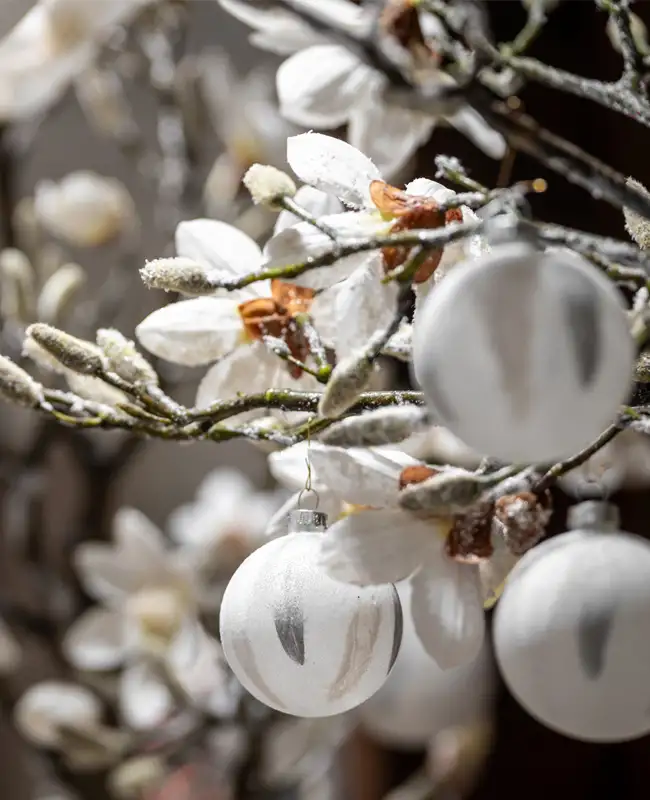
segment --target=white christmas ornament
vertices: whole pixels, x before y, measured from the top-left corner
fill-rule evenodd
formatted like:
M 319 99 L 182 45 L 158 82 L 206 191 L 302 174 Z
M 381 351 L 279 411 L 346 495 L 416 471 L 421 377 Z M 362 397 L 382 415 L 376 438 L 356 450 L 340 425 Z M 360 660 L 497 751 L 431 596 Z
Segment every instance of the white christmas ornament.
M 413 362 L 415 375 L 437 420 L 475 451 L 512 463 L 552 462 L 569 456 L 592 442 L 615 417 L 618 407 L 630 391 L 635 351 L 621 297 L 610 281 L 582 258 L 569 250 L 538 251 L 532 241 L 522 238 L 513 241 L 513 229 L 504 228 L 491 253 L 457 266 L 453 273 L 435 287 L 416 316 L 413 341 Z
M 569 523 L 574 529 L 527 552 L 510 575 L 496 612 L 493 632 L 496 658 L 507 686 L 526 710 L 545 725 L 568 736 L 587 741 L 612 742 L 630 740 L 650 732 L 650 686 L 647 681 L 650 668 L 650 544 L 639 537 L 618 531 L 616 507 L 591 500 L 573 508 Z
M 304 717 L 323 717 L 345 712 L 361 703 L 377 691 L 385 681 L 398 655 L 402 634 L 402 611 L 398 594 L 392 585 L 361 587 L 332 580 L 319 565 L 321 537 L 325 528 L 325 514 L 309 511 L 299 511 L 292 514 L 289 534 L 266 544 L 247 558 L 232 577 L 225 591 L 220 612 L 221 641 L 226 659 L 241 684 L 261 702 L 284 713 Z
M 359 708 L 359 716 L 365 728 L 379 741 L 389 746 L 404 749 L 425 748 L 437 733 L 451 727 L 470 725 L 483 721 L 488 717 L 495 690 L 493 660 L 486 644 L 476 660 L 460 667 L 444 670 L 440 669 L 421 645 L 409 614 L 404 617 L 404 629 L 401 647 L 394 667 L 382 688 Z M 410 606 L 410 582 L 402 582 L 396 586 L 403 605 Z

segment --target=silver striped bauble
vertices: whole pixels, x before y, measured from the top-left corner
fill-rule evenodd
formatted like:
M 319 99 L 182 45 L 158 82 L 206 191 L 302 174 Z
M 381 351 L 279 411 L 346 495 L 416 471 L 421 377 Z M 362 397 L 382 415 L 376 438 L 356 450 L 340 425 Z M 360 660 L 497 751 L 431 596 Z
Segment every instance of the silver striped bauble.
M 614 742 L 632 739 L 650 733 L 650 544 L 636 536 L 621 532 L 573 531 L 551 539 L 527 553 L 511 573 L 497 608 L 493 631 L 495 652 L 500 670 L 511 692 L 531 715 L 550 728 L 573 738 L 589 741 Z
M 221 639 L 225 656 L 235 675 L 246 689 L 263 703 L 284 713 L 302 717 L 324 717 L 344 712 L 360 704 L 380 688 L 388 676 L 398 654 L 402 635 L 402 612 L 398 594 L 392 585 L 361 587 L 332 580 L 319 565 L 322 533 L 290 533 L 259 548 L 243 562 L 228 584 L 223 599 L 220 615 Z
M 358 709 L 359 718 L 368 732 L 377 740 L 391 747 L 407 750 L 425 748 L 437 733 L 451 727 L 473 725 L 489 718 L 495 691 L 495 676 L 492 656 L 486 642 L 476 661 L 446 671 L 438 667 L 421 645 L 409 614 L 404 617 L 404 631 L 402 645 L 394 667 L 384 685 Z M 410 606 L 411 587 L 409 582 L 401 582 L 397 587 L 403 606 Z
M 590 443 L 614 419 L 631 386 L 635 351 L 620 293 L 605 276 L 579 256 L 567 250 L 540 252 L 525 240 L 496 246 L 490 254 L 460 265 L 434 289 L 415 317 L 413 357 L 414 373 L 437 420 L 476 452 L 514 463 L 550 462 L 569 456 Z

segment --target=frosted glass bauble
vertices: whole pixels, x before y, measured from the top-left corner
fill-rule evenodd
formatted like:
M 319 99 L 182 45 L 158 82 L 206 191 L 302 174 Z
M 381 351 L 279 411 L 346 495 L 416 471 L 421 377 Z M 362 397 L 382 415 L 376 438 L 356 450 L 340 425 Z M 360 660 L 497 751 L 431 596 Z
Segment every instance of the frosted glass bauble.
M 594 440 L 615 417 L 631 386 L 635 351 L 621 297 L 610 281 L 582 258 L 568 251 L 540 252 L 524 241 L 496 246 L 491 253 L 460 265 L 433 290 L 416 316 L 413 343 L 414 373 L 437 420 L 477 452 L 509 462 L 520 463 L 556 461 L 575 453 Z
M 441 670 L 422 647 L 409 614 L 404 617 L 404 629 L 401 648 L 393 669 L 382 688 L 359 708 L 359 717 L 364 726 L 373 737 L 386 745 L 402 749 L 425 748 L 436 734 L 449 727 L 470 725 L 485 720 L 489 715 L 495 690 L 493 661 L 489 648 L 485 644 L 477 659 L 472 663 L 448 670 Z M 410 583 L 397 585 L 402 604 L 408 608 L 410 602 Z
M 506 684 L 525 709 L 545 725 L 568 736 L 587 741 L 615 742 L 636 738 L 650 731 L 650 544 L 633 535 L 620 532 L 573 531 L 551 539 L 528 552 L 511 572 L 497 608 L 493 630 L 495 655 Z
M 380 688 L 388 676 L 398 654 L 402 635 L 402 612 L 398 594 L 392 585 L 361 587 L 332 580 L 319 565 L 322 533 L 298 533 L 285 536 L 264 545 L 247 558 L 232 577 L 224 594 L 220 615 L 221 640 L 226 659 L 241 684 L 261 702 L 284 713 L 305 717 L 323 717 L 344 712 L 360 704 Z

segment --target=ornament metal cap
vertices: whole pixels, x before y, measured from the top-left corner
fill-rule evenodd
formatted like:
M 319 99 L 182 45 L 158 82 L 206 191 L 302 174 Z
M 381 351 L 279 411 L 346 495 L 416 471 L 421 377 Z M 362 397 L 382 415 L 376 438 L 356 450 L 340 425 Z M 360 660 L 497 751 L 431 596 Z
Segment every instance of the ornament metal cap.
M 327 528 L 327 515 L 323 512 L 307 509 L 300 509 L 290 512 L 288 523 L 288 533 L 313 532 L 324 532 Z
M 606 532 L 619 530 L 620 524 L 620 516 L 618 507 L 608 502 L 596 500 L 589 500 L 570 507 L 568 514 L 568 529 L 573 530 L 583 529 Z
M 502 213 L 489 217 L 485 220 L 484 233 L 490 246 L 519 243 L 523 243 L 539 250 L 539 240 L 533 227 L 524 220 L 512 213 Z

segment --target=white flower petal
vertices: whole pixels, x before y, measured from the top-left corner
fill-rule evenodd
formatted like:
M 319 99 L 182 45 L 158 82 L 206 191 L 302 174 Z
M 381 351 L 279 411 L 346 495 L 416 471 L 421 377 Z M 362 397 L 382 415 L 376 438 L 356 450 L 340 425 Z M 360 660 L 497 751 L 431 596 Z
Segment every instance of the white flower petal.
M 455 562 L 445 556 L 439 548 L 438 558 L 430 558 L 425 566 L 411 578 L 412 589 L 411 610 L 414 626 L 424 648 L 442 669 L 447 669 L 471 662 L 478 656 L 483 642 L 485 626 L 478 567 Z
M 256 242 L 239 229 L 222 221 L 205 219 L 198 219 L 182 222 L 177 226 L 175 238 L 177 255 L 188 258 L 207 266 L 224 275 L 225 278 L 236 278 L 257 270 L 261 262 L 261 251 Z M 268 285 L 256 287 L 261 291 L 268 289 Z
M 227 354 L 241 343 L 244 333 L 243 323 L 239 314 L 236 300 L 229 297 L 202 297 L 170 304 L 149 314 L 136 328 L 136 335 L 140 344 L 153 354 L 166 360 L 188 366 L 195 366 L 207 364 Z
M 347 515 L 333 525 L 323 537 L 321 548 L 321 564 L 334 579 L 363 585 L 393 582 L 405 578 L 420 566 L 423 555 L 436 534 L 435 527 L 411 517 L 401 510 L 362 510 Z
M 373 334 L 390 323 L 396 312 L 398 289 L 397 282 L 382 283 L 383 274 L 381 254 L 375 253 L 364 266 L 356 270 L 349 278 L 342 282 L 340 289 L 336 293 L 334 308 L 334 316 L 337 333 L 335 340 L 336 353 L 339 360 L 349 355 L 367 343 Z
M 432 117 L 419 112 L 387 104 L 383 100 L 379 89 L 371 93 L 367 100 L 358 101 L 350 116 L 348 135 L 349 143 L 365 154 L 377 165 L 383 175 L 389 179 L 400 171 L 419 148 L 429 139 L 435 123 Z
M 406 184 L 405 190 L 407 194 L 433 198 L 435 200 L 440 203 L 447 201 L 454 197 L 456 193 L 452 190 L 433 180 L 426 178 L 418 178 Z
M 284 388 L 278 378 L 282 372 L 283 362 L 273 354 L 260 342 L 255 342 L 250 345 L 239 347 L 210 368 L 199 385 L 196 400 L 196 405 L 203 408 L 215 402 L 234 398 L 240 393 L 247 394 L 266 391 L 271 388 Z M 236 419 L 241 421 L 241 414 L 234 417 L 229 417 L 226 424 Z
M 64 725 L 68 727 L 87 726 L 99 721 L 101 717 L 101 705 L 97 697 L 83 687 L 70 683 L 55 681 L 46 681 L 33 686 L 24 693 L 16 705 L 14 712 L 14 719 L 17 729 L 29 740 L 41 746 L 50 747 L 56 746 L 59 738 L 58 725 Z
M 371 72 L 353 53 L 340 45 L 324 44 L 302 50 L 283 62 L 277 72 L 276 82 L 281 114 L 292 122 L 307 127 L 334 128 L 345 124 L 363 89 Z
M 332 250 L 333 242 L 329 237 L 310 224 L 305 222 L 286 228 L 271 238 L 264 249 L 264 267 L 269 268 L 289 266 L 303 263 L 313 257 L 317 257 Z M 345 244 L 388 230 L 391 223 L 386 223 L 376 213 L 360 212 L 345 212 L 321 218 L 321 222 L 330 226 L 336 232 L 339 244 Z M 357 268 L 366 263 L 373 254 L 368 252 L 361 252 L 340 259 L 332 265 L 307 271 L 303 274 L 290 279 L 293 284 L 317 289 L 328 288 L 347 277 Z
M 323 344 L 328 348 L 334 349 L 337 336 L 339 333 L 336 315 L 337 294 L 347 281 L 343 281 L 321 292 L 314 297 L 310 309 L 310 314 L 312 323 L 320 337 Z
M 126 668 L 121 677 L 119 692 L 119 703 L 121 716 L 125 723 L 136 730 L 151 729 L 161 724 L 171 712 L 174 706 L 172 697 L 168 689 L 156 674 L 152 667 L 145 663 L 136 663 Z
M 502 135 L 491 127 L 472 107 L 465 105 L 452 115 L 447 117 L 448 122 L 468 138 L 487 155 L 495 159 L 500 159 L 504 157 L 507 147 L 506 142 Z
M 343 207 L 340 201 L 335 197 L 310 186 L 302 186 L 293 198 L 295 202 L 318 219 L 326 216 L 338 214 L 343 212 Z M 278 216 L 274 228 L 274 235 L 287 228 L 298 224 L 302 221 L 289 211 L 282 211 Z
M 254 39 L 257 45 L 281 55 L 288 54 L 323 40 L 312 28 L 294 15 L 282 9 L 276 8 L 265 8 L 246 0 L 218 0 L 220 5 L 229 13 L 241 22 L 248 25 L 262 36 L 258 39 Z M 261 43 L 268 41 L 268 48 Z
M 366 206 L 370 204 L 369 186 L 371 181 L 381 178 L 381 173 L 371 160 L 353 146 L 332 137 L 316 133 L 306 133 L 287 139 L 287 159 L 294 172 L 303 182 L 336 196 L 345 201 L 359 205 Z
M 168 558 L 163 535 L 156 525 L 145 515 L 137 509 L 122 506 L 116 513 L 113 520 L 113 534 L 119 554 L 124 560 L 128 564 L 139 570 L 145 580 L 148 574 L 156 577 L 166 570 Z
M 136 571 L 109 545 L 92 542 L 80 544 L 76 549 L 74 555 L 74 565 L 84 589 L 88 594 L 97 599 L 112 605 L 120 604 L 126 596 L 137 588 L 138 582 Z
M 396 449 L 386 448 L 343 448 L 321 445 L 311 448 L 310 458 L 317 475 L 319 484 L 323 484 L 336 493 L 344 500 L 353 504 L 373 506 L 377 508 L 396 507 L 398 502 L 400 472 L 407 466 L 416 466 L 421 463 Z
M 119 613 L 99 608 L 91 608 L 84 613 L 68 630 L 62 644 L 63 652 L 72 665 L 81 670 L 110 670 L 122 665 L 126 652 L 123 631 L 123 620 Z
M 307 477 L 307 467 L 310 449 L 323 446 L 316 443 L 310 443 L 303 441 L 288 448 L 268 454 L 268 467 L 273 478 L 284 487 L 291 490 L 300 490 L 304 488 Z M 319 483 L 314 470 L 312 470 L 312 483 Z

